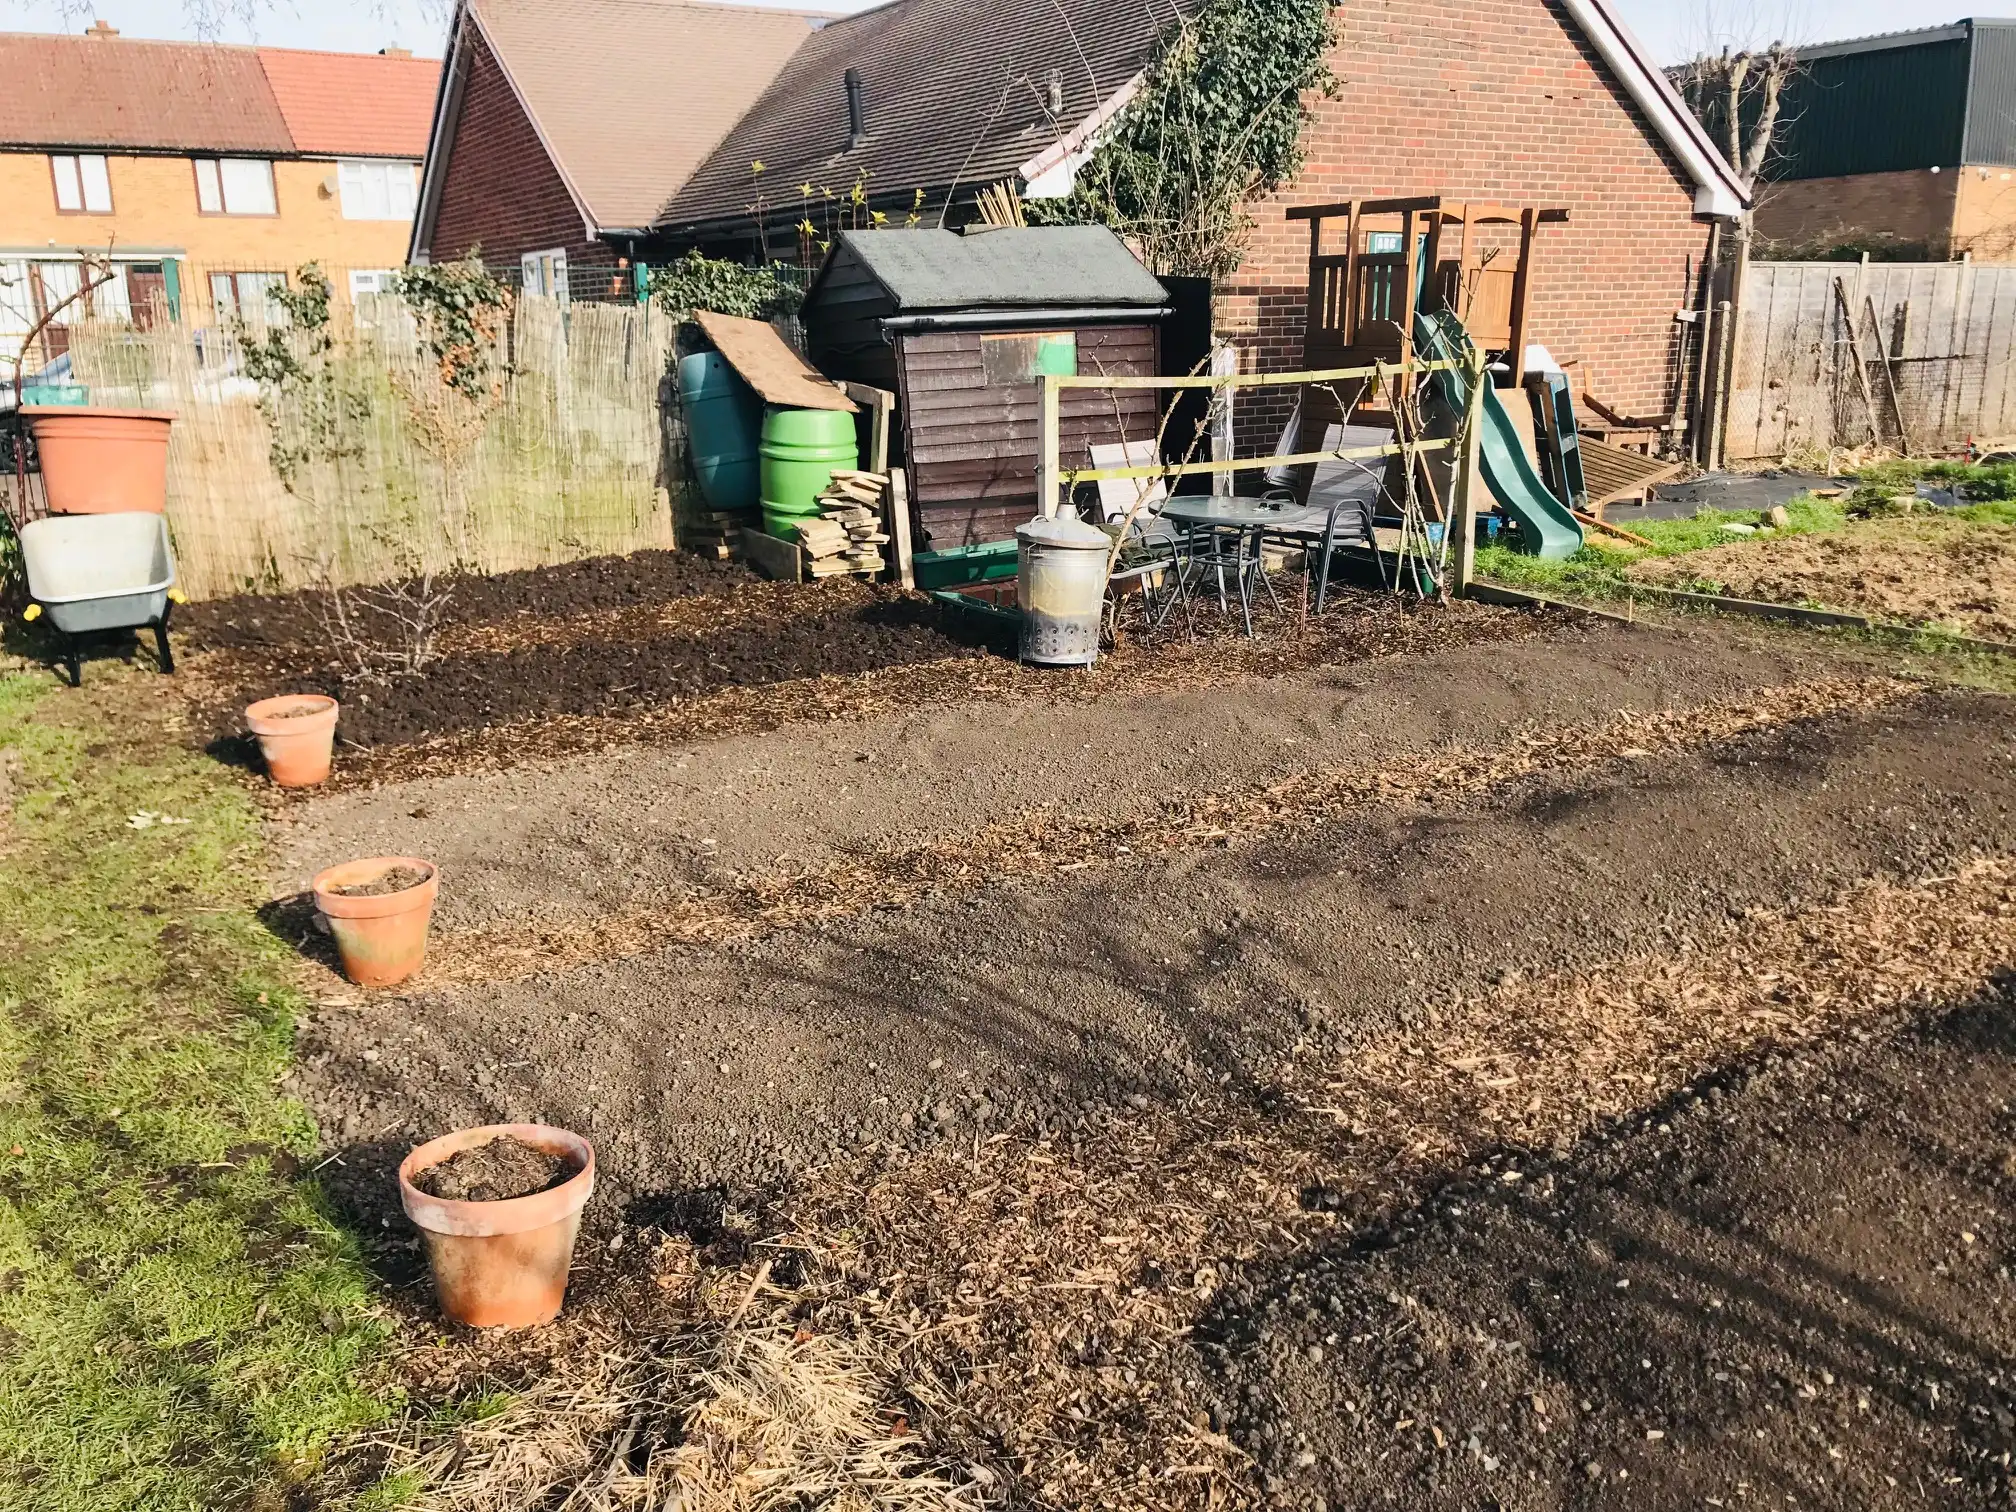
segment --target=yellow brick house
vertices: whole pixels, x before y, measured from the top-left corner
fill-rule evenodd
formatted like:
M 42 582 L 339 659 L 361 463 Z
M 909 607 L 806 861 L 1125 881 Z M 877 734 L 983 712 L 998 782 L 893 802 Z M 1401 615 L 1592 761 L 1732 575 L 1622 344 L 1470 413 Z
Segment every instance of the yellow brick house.
M 441 66 L 397 51 L 368 55 L 125 39 L 101 21 L 81 36 L 0 35 L 0 202 L 0 363 L 9 364 L 40 315 L 78 286 L 83 257 L 111 255 L 118 276 L 93 294 L 93 311 L 149 323 L 165 313 L 200 329 L 240 312 L 266 308 L 268 292 L 309 260 L 325 266 L 343 299 L 380 288 L 404 259 Z M 28 359 L 32 366 L 61 354 L 66 336 L 59 324 Z

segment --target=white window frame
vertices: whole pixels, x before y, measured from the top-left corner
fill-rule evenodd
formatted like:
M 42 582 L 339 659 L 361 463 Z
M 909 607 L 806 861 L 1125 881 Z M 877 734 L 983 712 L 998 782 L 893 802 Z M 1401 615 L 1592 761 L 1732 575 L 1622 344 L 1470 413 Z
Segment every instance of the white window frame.
M 410 161 L 375 159 L 348 159 L 338 161 L 337 177 L 342 218 L 349 220 L 412 222 L 417 203 L 418 166 Z
M 277 190 L 271 160 L 259 158 L 192 158 L 199 210 L 203 214 L 270 218 L 278 215 Z
M 247 324 L 257 329 L 285 323 L 285 313 L 268 291 L 275 288 L 286 289 L 289 281 L 284 270 L 210 273 L 208 282 L 215 321 L 221 328 L 234 316 L 245 318 Z M 248 292 L 252 297 L 248 310 Z
M 102 154 L 51 154 L 49 158 L 57 206 L 59 213 L 105 215 L 114 213 L 107 160 Z
M 353 304 L 363 296 L 390 295 L 396 292 L 394 281 L 398 270 L 389 269 L 351 269 L 348 276 L 349 292 Z
M 521 255 L 521 294 L 557 298 L 563 305 L 569 302 L 569 285 L 566 252 L 563 247 Z

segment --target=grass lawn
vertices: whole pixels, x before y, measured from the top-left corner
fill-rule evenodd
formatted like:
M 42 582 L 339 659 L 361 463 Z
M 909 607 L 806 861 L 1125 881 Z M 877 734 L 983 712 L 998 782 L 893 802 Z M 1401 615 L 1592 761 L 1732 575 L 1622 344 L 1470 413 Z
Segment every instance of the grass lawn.
M 306 1112 L 279 1095 L 296 1003 L 285 949 L 260 926 L 259 832 L 251 800 L 229 775 L 172 738 L 149 696 L 105 678 L 82 694 L 59 689 L 46 674 L 0 674 L 0 1506 L 84 1512 L 106 1509 L 282 1508 L 338 1434 L 383 1420 L 395 1407 L 376 1363 L 388 1334 L 354 1248 L 297 1175 L 316 1143 Z
M 1787 503 L 1788 523 L 1764 535 L 1728 531 L 1728 525 L 1758 526 L 1758 512 L 1704 509 L 1686 520 L 1639 522 L 1630 528 L 1652 545 L 1638 546 L 1589 530 L 1585 546 L 1569 559 L 1553 561 L 1523 555 L 1497 545 L 1480 548 L 1476 570 L 1484 579 L 1514 587 L 1601 597 L 1623 596 L 1631 581 L 1625 569 L 1647 559 L 1682 557 L 1746 541 L 1767 544 L 1825 532 L 1881 526 L 1852 518 L 1850 511 L 1857 499 L 1821 499 L 1806 494 Z M 1857 495 L 1876 496 L 1911 489 L 1919 480 L 1965 484 L 1976 503 L 1937 513 L 1940 519 L 1987 526 L 2016 524 L 2016 467 L 1987 468 L 1904 462 L 1872 467 L 1858 482 Z M 1663 578 L 1664 585 L 1721 593 L 1725 586 L 1706 575 L 1695 580 Z

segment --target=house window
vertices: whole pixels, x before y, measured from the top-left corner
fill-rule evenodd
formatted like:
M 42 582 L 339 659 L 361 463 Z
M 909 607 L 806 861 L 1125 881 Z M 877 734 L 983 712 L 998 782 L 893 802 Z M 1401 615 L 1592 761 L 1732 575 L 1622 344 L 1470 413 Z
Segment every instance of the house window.
M 199 209 L 202 213 L 253 216 L 271 216 L 278 213 L 271 162 L 263 159 L 226 158 L 217 159 L 194 159 Z
M 273 295 L 274 291 L 286 288 L 287 282 L 284 272 L 212 273 L 208 279 L 217 320 L 222 323 L 236 316 L 255 324 L 279 324 L 285 320 L 285 312 Z
M 113 208 L 106 157 L 100 155 L 51 155 L 50 160 L 58 211 L 65 213 L 88 214 L 110 214 Z
M 362 296 L 379 295 L 388 295 L 396 292 L 396 270 L 385 269 L 381 270 L 352 270 L 349 274 L 349 289 L 353 303 Z
M 565 302 L 569 292 L 567 261 L 564 249 L 524 254 L 521 258 L 521 290 L 522 294 L 556 298 Z
M 415 208 L 417 184 L 417 167 L 409 162 L 348 160 L 338 163 L 338 177 L 342 217 L 349 220 L 378 220 L 411 221 Z

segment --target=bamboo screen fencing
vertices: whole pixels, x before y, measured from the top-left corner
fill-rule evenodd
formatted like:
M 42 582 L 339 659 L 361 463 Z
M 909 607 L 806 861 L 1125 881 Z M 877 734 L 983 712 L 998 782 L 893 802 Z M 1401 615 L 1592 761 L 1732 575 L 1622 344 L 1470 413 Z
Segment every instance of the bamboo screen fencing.
M 518 299 L 491 358 L 498 381 L 489 397 L 474 403 L 445 386 L 402 301 L 386 293 L 334 311 L 325 387 L 264 390 L 245 375 L 238 340 L 215 329 L 198 332 L 165 320 L 144 331 L 118 321 L 73 326 L 69 345 L 76 379 L 90 386 L 92 403 L 173 410 L 167 505 L 182 588 L 194 599 L 247 591 L 386 581 L 423 570 L 489 573 L 674 544 L 672 496 L 682 491 L 679 436 L 661 401 L 674 323 L 649 307 Z
M 1765 459 L 1867 445 L 1874 436 L 1893 448 L 1907 436 L 1918 451 L 2016 435 L 2016 268 L 1960 263 L 1759 263 L 1748 268 L 1732 366 L 1726 452 L 1731 460 Z

